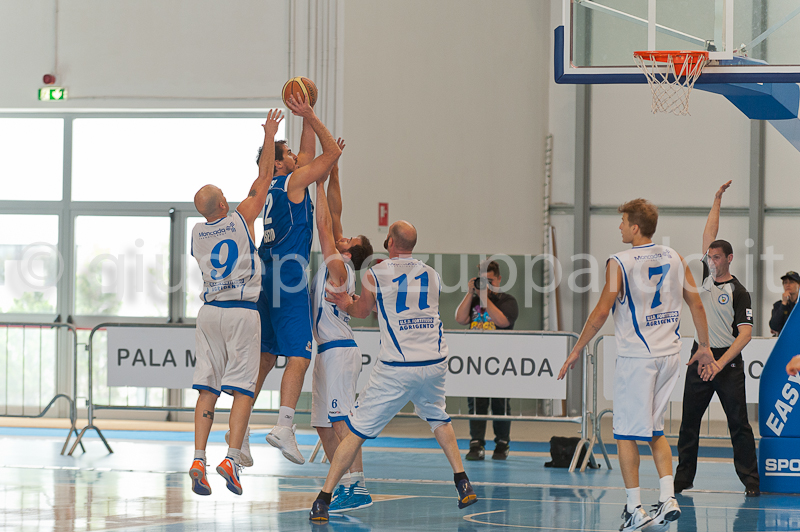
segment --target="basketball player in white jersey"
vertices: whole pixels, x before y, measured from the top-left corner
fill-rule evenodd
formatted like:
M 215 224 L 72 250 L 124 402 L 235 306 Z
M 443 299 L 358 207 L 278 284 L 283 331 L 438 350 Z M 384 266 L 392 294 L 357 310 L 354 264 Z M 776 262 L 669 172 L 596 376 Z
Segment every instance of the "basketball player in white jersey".
M 373 251 L 368 239 L 362 236 L 349 239 L 341 238 L 341 198 L 337 162 L 332 169 L 326 194 L 324 178 L 317 182 L 316 211 L 317 229 L 324 261 L 311 283 L 311 302 L 313 333 L 318 346 L 313 372 L 313 382 L 311 424 L 317 431 L 327 456 L 332 459 L 340 442 L 349 432 L 345 420 L 355 401 L 358 379 L 362 365 L 362 355 L 354 339 L 353 332 L 349 324 L 350 316 L 326 300 L 326 284 L 330 277 L 336 285 L 345 287 L 350 296 L 355 293 L 355 271 L 361 269 L 372 256 Z M 372 506 L 372 499 L 366 487 L 360 448 L 348 473 L 344 475 L 336 489 L 329 512 L 342 512 Z M 339 139 L 340 149 L 345 144 Z
M 464 470 L 450 418 L 445 411 L 445 382 L 448 348 L 442 333 L 442 325 L 439 314 L 440 277 L 434 269 L 411 256 L 417 238 L 416 229 L 407 221 L 393 223 L 384 245 L 390 257 L 374 267 L 364 276 L 362 294 L 355 300 L 346 290 L 329 288 L 327 300 L 352 316 L 362 318 L 368 316 L 377 303 L 381 336 L 381 348 L 376 365 L 365 388 L 345 420 L 351 432 L 339 443 L 323 488 L 310 511 L 310 520 L 319 523 L 327 522 L 332 493 L 339 480 L 352 463 L 365 440 L 376 438 L 389 421 L 410 401 L 414 403 L 417 415 L 429 423 L 454 472 L 459 509 L 472 504 L 478 500 Z
M 558 378 L 563 379 L 569 369 L 573 368 L 583 350 L 604 324 L 610 311 L 613 311 L 618 354 L 615 373 L 613 426 L 627 498 L 621 531 L 640 530 L 666 530 L 680 515 L 680 509 L 674 497 L 671 448 L 663 434 L 664 419 L 670 396 L 679 376 L 680 346 L 679 328 L 682 299 L 689 306 L 700 348 L 689 363 L 699 361 L 701 367 L 714 362 L 709 346 L 708 329 L 702 302 L 690 271 L 680 255 L 669 247 L 654 244 L 651 240 L 657 226 L 658 212 L 654 205 L 642 199 L 635 199 L 619 207 L 622 218 L 620 228 L 623 242 L 632 245 L 631 249 L 613 255 L 607 264 L 606 283 L 596 306 L 590 315 L 575 346 L 560 371 Z M 652 516 L 642 509 L 639 486 L 639 453 L 636 441 L 649 442 L 660 479 L 660 495 Z
M 192 231 L 191 251 L 201 269 L 204 287 L 201 297 L 204 303 L 198 314 L 196 328 L 196 364 L 192 388 L 199 390 L 195 413 L 195 456 L 190 471 L 194 492 L 201 495 L 211 495 L 211 489 L 207 479 L 205 449 L 213 421 L 216 401 L 222 391 L 234 396 L 229 419 L 230 430 L 228 454 L 216 470 L 226 479 L 227 489 L 241 496 L 242 488 L 239 479 L 242 446 L 255 392 L 260 360 L 260 320 L 256 305 L 261 289 L 261 265 L 254 240 L 254 223 L 262 210 L 273 175 L 273 149 L 274 137 L 283 118 L 280 110 L 269 111 L 264 128 L 264 146 L 269 147 L 259 166 L 259 174 L 245 200 L 241 202 L 233 214 L 229 216 L 229 205 L 221 190 L 213 185 L 205 185 L 195 195 L 194 202 L 198 211 L 206 218 L 206 222 L 196 224 Z

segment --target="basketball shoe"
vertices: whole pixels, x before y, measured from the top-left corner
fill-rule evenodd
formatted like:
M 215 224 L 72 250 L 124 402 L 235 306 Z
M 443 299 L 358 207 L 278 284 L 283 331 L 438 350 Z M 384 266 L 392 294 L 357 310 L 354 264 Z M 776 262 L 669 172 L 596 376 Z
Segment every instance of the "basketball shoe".
M 647 528 L 652 524 L 653 520 L 641 506 L 637 506 L 633 512 L 628 512 L 626 504 L 622 513 L 623 523 L 620 527 L 620 532 L 638 531 Z
M 242 495 L 243 491 L 239 479 L 239 473 L 242 467 L 241 465 L 237 464 L 231 458 L 227 457 L 217 466 L 217 471 L 226 481 L 226 487 L 235 494 Z
M 314 523 L 319 524 L 323 524 L 328 522 L 329 518 L 329 505 L 325 503 L 322 499 L 318 499 L 313 502 L 312 508 L 310 512 L 310 520 Z
M 459 510 L 477 502 L 477 497 L 468 479 L 463 479 L 457 484 L 458 499 L 459 497 L 458 504 Z
M 296 424 L 291 427 L 276 425 L 266 436 L 266 441 L 271 445 L 281 450 L 283 456 L 292 462 L 300 465 L 304 464 L 305 460 L 298 447 L 296 441 L 295 433 L 296 429 Z
M 244 467 L 252 467 L 254 463 L 250 449 L 249 440 L 250 430 L 249 425 L 245 433 L 241 448 L 240 461 L 240 465 Z M 230 435 L 230 429 L 225 436 L 225 440 L 228 445 L 230 445 L 229 439 Z
M 210 485 L 207 479 L 205 461 L 201 459 L 195 459 L 193 462 L 189 472 L 192 479 L 192 491 L 199 495 L 209 495 L 212 493 Z
M 373 502 L 368 491 L 365 487 L 359 485 L 360 481 L 357 481 L 348 488 L 344 488 L 345 493 L 343 497 L 334 500 L 333 499 L 328 512 L 335 513 L 364 508 L 371 506 Z M 340 485 L 337 489 L 337 493 L 339 489 L 344 487 Z
M 670 523 L 678 519 L 681 515 L 681 511 L 675 497 L 671 497 L 665 501 L 653 505 L 654 511 L 651 516 L 653 523 L 647 530 L 650 532 L 663 532 L 669 529 Z

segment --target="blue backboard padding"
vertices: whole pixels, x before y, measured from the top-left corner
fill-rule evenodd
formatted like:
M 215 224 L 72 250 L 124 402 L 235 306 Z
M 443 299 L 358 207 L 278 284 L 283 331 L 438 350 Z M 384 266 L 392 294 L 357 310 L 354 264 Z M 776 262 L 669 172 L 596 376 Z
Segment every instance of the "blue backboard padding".
M 800 101 L 800 88 L 797 84 L 755 83 L 742 84 L 738 83 L 732 84 L 703 84 L 694 86 L 699 90 L 720 94 L 724 96 L 749 118 L 759 120 L 785 120 L 797 118 Z
M 770 120 L 770 124 L 800 152 L 800 119 L 798 118 L 788 120 Z
M 800 352 L 800 313 L 793 310 L 788 319 L 762 371 L 759 386 L 759 428 L 761 437 L 799 438 L 800 434 L 800 382 L 799 376 L 789 377 L 784 369 L 791 359 Z

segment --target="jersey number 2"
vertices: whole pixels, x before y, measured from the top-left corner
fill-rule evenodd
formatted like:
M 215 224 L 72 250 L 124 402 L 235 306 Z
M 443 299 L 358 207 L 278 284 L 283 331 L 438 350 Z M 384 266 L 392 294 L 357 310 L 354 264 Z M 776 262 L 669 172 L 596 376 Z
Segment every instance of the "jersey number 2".
M 657 275 L 661 276 L 656 286 L 656 290 L 651 307 L 651 309 L 659 307 L 662 303 L 660 293 L 663 284 L 666 278 L 666 275 L 670 268 L 670 264 L 664 264 L 664 265 L 649 268 L 648 273 L 648 278 L 652 279 L 653 276 Z
M 408 289 L 408 279 L 406 274 L 403 274 L 391 281 L 399 283 L 396 301 L 396 313 L 398 314 L 410 309 L 406 304 Z M 427 271 L 423 273 L 413 279 L 420 281 L 419 309 L 421 310 L 429 308 L 429 305 L 427 301 L 429 280 Z

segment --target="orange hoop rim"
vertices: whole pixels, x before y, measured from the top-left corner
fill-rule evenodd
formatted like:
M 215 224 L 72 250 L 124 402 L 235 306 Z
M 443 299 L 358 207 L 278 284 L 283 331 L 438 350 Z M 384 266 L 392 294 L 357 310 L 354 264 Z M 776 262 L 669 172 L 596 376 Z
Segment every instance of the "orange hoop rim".
M 635 51 L 633 55 L 643 60 L 650 60 L 663 63 L 668 63 L 671 57 L 673 64 L 681 64 L 687 62 L 696 63 L 702 60 L 707 61 L 709 58 L 709 51 L 704 51 L 658 50 L 656 51 Z

